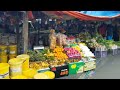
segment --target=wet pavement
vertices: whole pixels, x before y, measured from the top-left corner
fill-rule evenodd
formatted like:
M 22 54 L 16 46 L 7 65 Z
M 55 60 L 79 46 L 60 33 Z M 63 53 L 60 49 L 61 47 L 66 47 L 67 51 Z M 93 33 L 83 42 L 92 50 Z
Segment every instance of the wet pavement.
M 114 55 L 110 55 L 105 58 L 103 58 L 97 59 L 96 64 L 97 62 L 97 66 L 95 70 L 93 70 L 79 74 L 66 76 L 67 77 L 62 77 L 59 79 L 120 79 L 120 55 L 116 55 L 112 56 Z
M 117 55 L 113 56 L 111 55 L 106 58 L 101 58 L 101 59 L 98 65 L 97 66 L 96 71 L 95 69 L 95 74 L 93 75 L 93 79 L 120 79 L 120 55 Z

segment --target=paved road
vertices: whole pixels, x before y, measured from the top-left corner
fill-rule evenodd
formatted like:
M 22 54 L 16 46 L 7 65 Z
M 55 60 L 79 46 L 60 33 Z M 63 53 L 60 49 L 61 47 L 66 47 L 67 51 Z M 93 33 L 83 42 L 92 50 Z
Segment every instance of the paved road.
M 110 55 L 106 58 L 97 59 L 97 68 L 91 72 L 88 72 L 80 74 L 74 75 L 70 75 L 65 77 L 59 78 L 62 79 L 120 79 L 120 55 L 116 55 L 114 56 Z M 90 73 L 92 74 L 89 74 Z
M 108 58 L 103 58 L 101 59 L 99 65 L 98 63 L 97 67 L 95 71 L 95 75 L 92 77 L 95 79 L 120 79 L 120 55 L 112 56 L 113 55 L 106 57 Z

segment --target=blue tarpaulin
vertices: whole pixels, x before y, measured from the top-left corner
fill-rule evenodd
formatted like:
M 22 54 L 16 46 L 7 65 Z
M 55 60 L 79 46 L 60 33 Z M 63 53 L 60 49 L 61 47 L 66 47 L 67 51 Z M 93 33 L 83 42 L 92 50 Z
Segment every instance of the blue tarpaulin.
M 113 17 L 119 15 L 120 15 L 120 11 L 80 11 L 81 13 L 92 16 L 99 17 Z

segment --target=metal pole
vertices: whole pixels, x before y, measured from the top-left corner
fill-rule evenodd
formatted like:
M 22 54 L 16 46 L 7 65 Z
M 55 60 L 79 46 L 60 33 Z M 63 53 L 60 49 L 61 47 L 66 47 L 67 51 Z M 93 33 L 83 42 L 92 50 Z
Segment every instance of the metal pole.
M 23 41 L 24 53 L 27 53 L 28 47 L 28 12 L 27 11 L 23 13 L 23 31 L 22 35 L 23 37 Z

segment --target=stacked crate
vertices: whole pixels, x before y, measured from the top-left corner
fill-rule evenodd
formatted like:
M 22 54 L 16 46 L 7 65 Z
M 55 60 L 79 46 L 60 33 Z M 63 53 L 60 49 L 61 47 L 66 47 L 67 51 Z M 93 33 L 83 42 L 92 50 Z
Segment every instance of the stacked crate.
M 89 58 L 84 58 L 82 59 L 84 63 L 85 63 L 83 68 L 85 72 L 86 71 L 92 70 L 96 68 L 96 60 L 97 59 L 93 58 L 87 57 Z
M 107 57 L 107 49 L 104 47 L 96 47 L 95 50 L 95 57 L 98 58 Z
M 112 46 L 110 52 L 111 50 L 112 55 L 117 55 L 118 53 L 118 49 L 117 45 L 113 45 L 115 46 Z
M 120 47 L 118 47 L 117 50 L 117 54 L 120 54 Z

